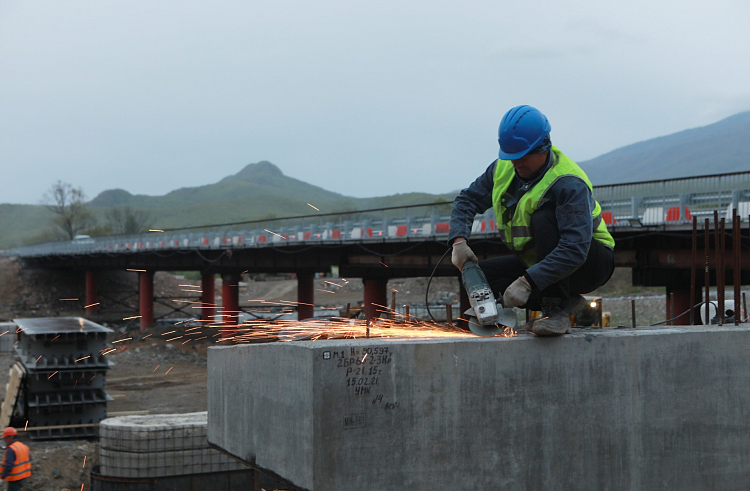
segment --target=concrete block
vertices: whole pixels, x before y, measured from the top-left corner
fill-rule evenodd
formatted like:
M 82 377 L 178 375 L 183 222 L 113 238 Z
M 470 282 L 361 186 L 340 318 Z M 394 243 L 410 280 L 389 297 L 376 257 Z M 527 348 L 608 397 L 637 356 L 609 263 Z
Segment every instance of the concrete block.
M 113 477 L 157 477 L 196 474 L 246 469 L 244 464 L 229 456 L 209 446 L 206 439 L 207 429 L 207 412 L 196 413 L 115 417 L 103 420 L 100 425 L 100 471 L 102 475 Z
M 685 328 L 581 330 L 559 338 L 538 338 L 525 334 L 514 338 L 368 339 L 281 343 L 210 348 L 208 358 L 208 439 L 211 444 L 257 468 L 276 475 L 307 491 L 332 491 L 357 489 L 462 490 L 593 489 L 601 490 L 698 489 L 744 490 L 750 479 L 750 403 L 750 328 L 695 326 Z

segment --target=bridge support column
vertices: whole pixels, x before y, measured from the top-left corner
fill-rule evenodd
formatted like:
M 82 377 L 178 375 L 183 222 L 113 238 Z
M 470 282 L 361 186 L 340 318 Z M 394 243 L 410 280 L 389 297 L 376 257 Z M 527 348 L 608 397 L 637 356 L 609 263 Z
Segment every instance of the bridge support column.
M 701 301 L 701 289 L 697 288 L 696 295 L 699 297 L 691 301 L 689 288 L 676 287 L 666 286 L 666 319 L 672 318 L 672 312 L 674 312 L 674 316 L 678 316 L 684 312 L 689 311 L 672 322 L 668 322 L 667 325 L 690 325 L 690 315 L 689 310 L 695 305 Z M 695 324 L 701 324 L 701 314 L 696 308 L 695 315 Z M 674 304 L 672 307 L 672 294 L 674 294 Z
M 88 269 L 85 273 L 85 309 L 86 313 L 93 314 L 98 313 L 98 299 L 96 278 L 94 272 Z
M 201 298 L 202 305 L 201 306 L 201 320 L 207 323 L 214 321 L 215 317 L 215 276 L 213 272 L 203 272 L 201 278 L 201 289 L 202 293 Z
M 297 308 L 298 314 L 298 320 L 302 320 L 312 318 L 314 317 L 314 273 L 297 273 L 297 300 L 298 304 Z
M 363 279 L 364 287 L 364 304 L 363 308 L 367 319 L 372 320 L 377 319 L 380 315 L 379 309 L 383 309 L 374 305 L 375 304 L 383 306 L 387 306 L 387 278 L 380 278 L 374 279 L 366 278 Z
M 222 274 L 222 331 L 221 339 L 232 338 L 236 333 L 236 327 L 238 323 L 238 316 L 240 312 L 239 305 L 239 283 L 241 278 L 241 274 L 236 272 Z
M 140 326 L 141 330 L 153 327 L 154 323 L 154 314 L 153 283 L 154 273 L 151 271 L 139 272 L 139 296 L 140 318 Z

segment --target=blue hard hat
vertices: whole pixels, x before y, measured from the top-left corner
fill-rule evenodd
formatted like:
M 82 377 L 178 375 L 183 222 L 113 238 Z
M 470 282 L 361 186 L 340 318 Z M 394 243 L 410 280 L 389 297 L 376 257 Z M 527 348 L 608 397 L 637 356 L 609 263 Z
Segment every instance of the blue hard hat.
M 551 131 L 551 126 L 547 118 L 536 108 L 526 105 L 520 105 L 509 110 L 502 119 L 498 131 L 498 139 L 500 147 L 499 158 L 505 160 L 514 160 L 519 159 L 538 146 Z

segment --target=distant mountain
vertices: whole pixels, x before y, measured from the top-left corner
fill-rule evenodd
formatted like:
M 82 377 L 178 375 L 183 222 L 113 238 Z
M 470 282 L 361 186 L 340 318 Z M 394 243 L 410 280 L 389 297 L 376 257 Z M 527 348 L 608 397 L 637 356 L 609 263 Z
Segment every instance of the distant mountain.
M 711 125 L 687 130 L 637 143 L 620 148 L 590 160 L 579 163 L 594 185 L 612 184 L 743 171 L 750 170 L 750 110 L 732 116 Z
M 101 193 L 90 202 L 91 207 L 102 207 L 128 205 L 137 208 L 146 209 L 157 208 L 188 207 L 200 203 L 217 202 L 252 196 L 266 196 L 291 197 L 298 201 L 304 198 L 307 202 L 317 201 L 326 203 L 353 199 L 298 180 L 284 175 L 278 167 L 266 161 L 247 165 L 237 173 L 224 178 L 217 183 L 195 187 L 181 188 L 162 196 L 133 195 L 121 189 L 108 190 Z M 304 201 L 301 206 L 307 206 Z

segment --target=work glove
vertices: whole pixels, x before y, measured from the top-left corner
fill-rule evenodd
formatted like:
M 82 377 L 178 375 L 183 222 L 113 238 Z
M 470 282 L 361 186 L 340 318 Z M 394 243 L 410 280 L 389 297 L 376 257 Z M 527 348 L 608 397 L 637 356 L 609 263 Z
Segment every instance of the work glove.
M 527 279 L 523 276 L 521 276 L 512 283 L 505 291 L 503 295 L 503 305 L 505 308 L 520 307 L 526 304 L 531 293 L 532 288 Z
M 473 252 L 468 245 L 468 242 L 464 240 L 459 242 L 454 242 L 452 248 L 452 254 L 451 259 L 453 264 L 461 271 L 466 261 L 478 262 L 478 258 Z

